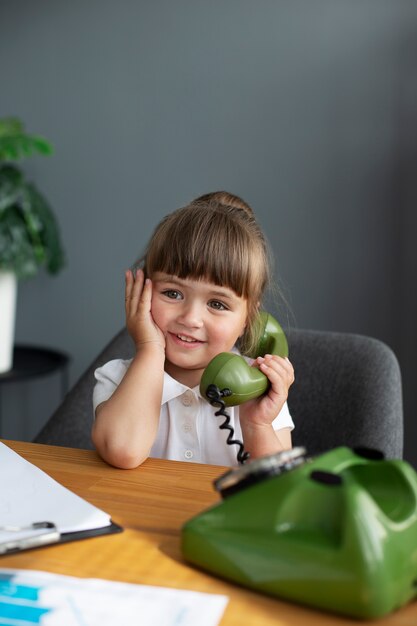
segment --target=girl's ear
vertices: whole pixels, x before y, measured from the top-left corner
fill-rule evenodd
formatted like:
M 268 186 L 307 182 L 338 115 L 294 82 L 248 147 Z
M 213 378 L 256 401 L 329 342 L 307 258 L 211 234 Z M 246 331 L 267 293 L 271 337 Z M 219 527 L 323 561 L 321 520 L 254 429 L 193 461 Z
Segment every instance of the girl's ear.
M 260 301 L 258 301 L 256 305 L 255 310 L 253 317 L 253 319 L 251 316 L 251 325 L 253 325 L 256 319 L 256 318 L 260 312 Z M 249 317 L 250 317 L 249 313 L 247 314 L 246 320 L 241 333 L 238 338 L 244 337 L 243 336 L 247 330 L 249 325 Z
M 239 336 L 239 339 L 242 338 L 246 331 L 248 327 L 249 323 L 249 313 L 248 311 L 244 325 Z M 256 307 L 255 316 L 259 313 L 259 302 Z
M 241 339 L 245 333 L 246 330 L 248 326 L 248 316 L 247 314 L 245 321 L 245 322 L 238 337 L 238 339 Z

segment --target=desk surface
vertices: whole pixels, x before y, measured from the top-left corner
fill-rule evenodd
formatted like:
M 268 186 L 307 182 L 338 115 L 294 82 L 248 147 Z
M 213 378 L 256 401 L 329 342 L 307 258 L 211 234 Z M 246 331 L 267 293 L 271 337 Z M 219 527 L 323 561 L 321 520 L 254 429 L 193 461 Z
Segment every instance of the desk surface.
M 3 441 L 10 447 L 74 492 L 110 514 L 114 521 L 125 527 L 123 533 L 44 548 L 0 558 L 0 567 L 42 570 L 73 576 L 90 577 L 224 594 L 229 597 L 229 603 L 220 626 L 334 626 L 357 626 L 361 622 L 308 609 L 244 589 L 193 568 L 183 561 L 180 551 L 180 529 L 184 522 L 217 501 L 218 497 L 212 486 L 212 480 L 222 473 L 222 467 L 149 459 L 139 468 L 132 470 L 118 470 L 107 465 L 92 451 L 74 449 L 19 442 Z M 417 602 L 383 619 L 371 622 L 375 626 L 415 626 L 417 622 Z

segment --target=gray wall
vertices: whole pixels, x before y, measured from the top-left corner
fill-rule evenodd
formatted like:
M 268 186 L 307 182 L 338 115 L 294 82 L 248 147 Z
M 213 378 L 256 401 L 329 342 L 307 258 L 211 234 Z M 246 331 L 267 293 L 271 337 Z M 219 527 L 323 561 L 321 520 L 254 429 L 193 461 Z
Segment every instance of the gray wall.
M 17 341 L 58 347 L 72 354 L 71 381 L 75 380 L 101 347 L 123 325 L 123 271 L 141 253 L 154 225 L 164 215 L 202 192 L 224 188 L 240 194 L 252 204 L 274 247 L 278 276 L 292 308 L 287 319 L 300 327 L 355 332 L 379 337 L 395 350 L 403 370 L 406 417 L 406 457 L 416 463 L 414 414 L 417 406 L 415 386 L 417 337 L 416 254 L 413 243 L 416 232 L 416 119 L 417 3 L 404 0 L 228 0 L 87 2 L 42 1 L 0 2 L 0 71 L 2 78 L 0 115 L 19 115 L 33 132 L 42 133 L 55 144 L 55 157 L 29 161 L 26 169 L 48 197 L 59 218 L 68 258 L 66 270 L 53 280 L 44 274 L 19 286 Z M 24 393 L 11 389 L 4 400 L 9 421 L 3 434 L 30 438 L 58 403 L 53 381 L 27 385 Z

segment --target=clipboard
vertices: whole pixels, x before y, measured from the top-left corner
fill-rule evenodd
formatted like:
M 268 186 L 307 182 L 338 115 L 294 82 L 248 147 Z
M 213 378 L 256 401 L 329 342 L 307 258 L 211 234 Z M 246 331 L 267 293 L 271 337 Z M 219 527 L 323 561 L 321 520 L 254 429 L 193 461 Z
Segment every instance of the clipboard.
M 7 480 L 0 487 L 0 556 L 59 543 L 63 543 L 122 532 L 123 528 L 114 522 L 109 515 L 69 490 L 9 448 L 0 442 L 0 474 L 7 476 Z
M 14 553 L 37 548 L 41 548 L 49 545 L 69 542 L 122 532 L 123 528 L 119 525 L 111 522 L 109 526 L 81 531 L 61 533 L 58 529 L 56 525 L 51 522 L 35 522 L 23 530 L 18 527 L 16 529 L 5 531 L 0 527 L 0 556 L 8 555 Z

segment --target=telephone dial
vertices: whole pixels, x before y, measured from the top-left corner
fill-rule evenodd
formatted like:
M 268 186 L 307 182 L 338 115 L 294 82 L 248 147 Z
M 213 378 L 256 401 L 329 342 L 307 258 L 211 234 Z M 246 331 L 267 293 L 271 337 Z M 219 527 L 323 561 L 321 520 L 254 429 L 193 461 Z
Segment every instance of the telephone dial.
M 216 575 L 263 593 L 318 608 L 363 619 L 379 618 L 406 604 L 417 596 L 417 474 L 409 464 L 400 460 L 385 460 L 382 454 L 375 450 L 339 447 L 309 459 L 305 448 L 296 448 L 247 463 L 242 444 L 229 437 L 228 443 L 240 445 L 240 466 L 221 475 L 214 483 L 222 501 L 183 524 L 181 536 L 183 555 L 187 561 Z M 212 360 L 203 376 L 200 389 L 212 403 L 221 405 L 219 414 L 228 416 L 224 406 L 232 406 L 265 392 L 268 384 L 256 369 L 242 366 L 239 356 L 226 354 Z M 261 314 L 265 327 L 259 351 L 288 355 L 288 348 L 284 333 L 278 323 L 268 314 Z
M 378 618 L 393 611 L 417 597 L 417 475 L 410 465 L 401 460 L 384 460 L 383 455 L 373 450 L 338 447 L 315 458 L 308 458 L 305 449 L 301 448 L 258 459 L 222 475 L 214 484 L 222 497 L 222 501 L 185 523 L 182 530 L 182 552 L 187 561 L 216 575 L 258 591 L 309 606 L 362 619 Z

